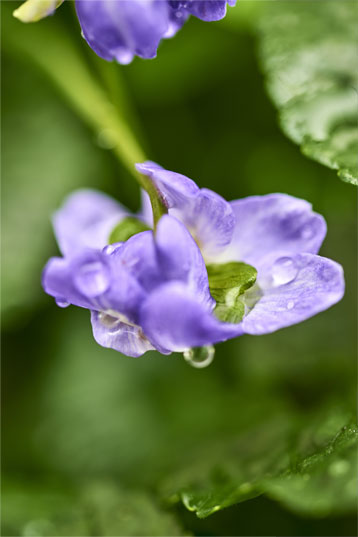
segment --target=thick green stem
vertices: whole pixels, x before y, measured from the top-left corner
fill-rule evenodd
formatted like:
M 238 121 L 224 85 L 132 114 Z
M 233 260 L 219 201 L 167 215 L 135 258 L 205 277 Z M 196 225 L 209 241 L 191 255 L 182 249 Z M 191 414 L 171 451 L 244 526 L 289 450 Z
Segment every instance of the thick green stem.
M 113 151 L 131 174 L 148 193 L 152 204 L 155 224 L 166 211 L 166 207 L 151 180 L 137 172 L 134 166 L 136 162 L 143 162 L 146 158 L 131 128 L 120 112 L 119 107 L 114 106 L 107 94 L 93 74 L 80 49 L 72 40 L 67 29 L 61 25 L 60 20 L 48 19 L 33 25 L 22 25 L 22 32 L 12 30 L 12 26 L 20 23 L 14 19 L 4 25 L 3 42 L 6 50 L 29 59 L 39 66 L 53 82 L 81 118 L 94 129 L 97 134 Z

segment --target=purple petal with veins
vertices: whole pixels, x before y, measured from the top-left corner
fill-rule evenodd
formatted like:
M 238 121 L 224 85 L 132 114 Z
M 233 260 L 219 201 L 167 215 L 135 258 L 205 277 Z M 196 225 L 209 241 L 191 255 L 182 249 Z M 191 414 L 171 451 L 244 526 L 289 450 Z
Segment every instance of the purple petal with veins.
M 69 197 L 54 218 L 55 232 L 64 257 L 50 259 L 43 272 L 43 287 L 62 307 L 71 304 L 90 310 L 94 337 L 98 343 L 131 356 L 139 356 L 149 350 L 155 349 L 164 354 L 219 342 L 245 334 L 261 335 L 301 322 L 337 303 L 344 295 L 343 269 L 338 263 L 317 255 L 326 233 L 326 223 L 322 216 L 314 212 L 308 202 L 283 194 L 250 197 L 229 203 L 216 193 L 199 187 L 190 179 L 180 174 L 166 170 L 151 161 L 136 166 L 138 170 L 150 178 L 168 208 L 168 213 L 159 220 L 156 231 L 144 231 L 133 236 L 125 242 L 107 245 L 112 226 L 129 213 L 119 204 L 110 198 L 94 191 L 80 191 Z M 244 262 L 257 268 L 257 282 L 240 296 L 245 306 L 245 313 L 241 322 L 234 324 L 222 322 L 215 317 L 215 302 L 211 296 L 205 261 L 211 263 Z M 151 217 L 147 196 L 144 196 L 144 206 L 138 216 L 149 223 Z

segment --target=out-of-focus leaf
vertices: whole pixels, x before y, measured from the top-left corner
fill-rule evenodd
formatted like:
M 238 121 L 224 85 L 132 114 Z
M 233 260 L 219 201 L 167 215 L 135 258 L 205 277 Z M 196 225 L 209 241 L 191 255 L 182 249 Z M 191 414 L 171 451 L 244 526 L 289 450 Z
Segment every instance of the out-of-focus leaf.
M 152 353 L 134 360 L 100 347 L 91 339 L 91 331 L 85 312 L 77 310 L 59 310 L 56 327 L 62 335 L 52 362 L 52 370 L 45 383 L 41 416 L 35 435 L 37 450 L 50 466 L 69 475 L 115 475 L 127 485 L 135 482 L 137 486 L 158 484 L 164 498 L 174 500 L 183 499 L 187 507 L 204 516 L 236 503 L 266 492 L 284 502 L 269 485 L 286 476 L 290 470 L 298 481 L 308 486 L 300 470 L 312 456 L 320 456 L 325 463 L 311 468 L 320 481 L 328 474 L 325 508 L 328 514 L 352 510 L 353 495 L 333 501 L 333 490 L 339 490 L 343 480 L 327 470 L 338 459 L 349 460 L 353 434 L 331 455 L 327 449 L 335 436 L 348 422 L 351 406 L 346 402 L 335 405 L 334 385 L 341 386 L 343 371 L 348 365 L 343 359 L 338 364 L 334 348 L 332 358 L 320 347 L 324 354 L 320 361 L 302 359 L 298 340 L 302 339 L 302 331 L 273 335 L 271 344 L 260 339 L 265 350 L 257 355 L 253 338 L 244 338 L 232 343 L 236 350 L 231 366 L 223 367 L 228 358 L 227 346 L 218 346 L 216 359 L 211 367 L 195 376 L 180 356 L 165 357 Z M 333 381 L 332 396 L 318 405 L 318 409 L 297 406 L 293 401 L 311 397 L 312 384 L 316 392 L 321 389 L 316 375 L 322 376 L 324 367 L 323 389 Z M 280 367 L 277 358 L 277 347 L 288 352 L 289 344 L 298 349 Z M 313 516 L 321 514 L 312 502 L 312 509 L 306 511 Z M 299 506 L 287 500 L 286 505 L 299 511 Z M 73 329 L 71 339 L 66 336 Z M 231 368 L 237 362 L 237 370 Z
M 283 475 L 271 478 L 264 482 L 263 487 L 266 493 L 302 515 L 324 516 L 331 513 L 339 514 L 355 510 L 357 503 L 357 446 L 357 425 L 352 422 L 345 426 L 324 446 L 309 456 L 297 461 Z
M 150 61 L 137 59 L 127 66 L 124 74 L 129 80 L 137 103 L 154 106 L 165 107 L 173 105 L 177 106 L 191 98 L 202 95 L 213 83 L 224 85 L 230 72 L 227 68 L 230 63 L 229 57 L 232 52 L 233 42 L 237 47 L 238 53 L 235 58 L 235 70 L 247 62 L 245 54 L 240 52 L 243 46 L 242 38 L 238 33 L 230 35 L 225 30 L 225 24 L 224 20 L 214 23 L 206 24 L 192 16 L 179 33 L 172 39 L 162 41 L 156 58 Z M 229 9 L 228 15 L 234 16 L 234 9 Z
M 150 229 L 141 221 L 133 217 L 127 217 L 122 220 L 112 231 L 109 238 L 109 245 L 118 242 L 123 242 L 127 240 L 131 237 L 136 234 Z
M 211 367 L 201 371 L 201 375 L 194 375 L 181 355 L 162 356 L 157 353 L 147 353 L 143 357 L 133 360 L 116 352 L 101 348 L 93 339 L 87 313 L 78 309 L 70 308 L 65 311 L 60 309 L 54 327 L 61 337 L 56 351 L 52 356 L 52 371 L 44 385 L 42 397 L 42 410 L 34 440 L 40 457 L 56 469 L 74 475 L 116 475 L 135 483 L 156 483 L 160 475 L 165 474 L 183 462 L 192 451 L 194 445 L 209 443 L 222 434 L 230 437 L 237 430 L 247 429 L 248 425 L 260 419 L 262 403 L 268 413 L 277 411 L 278 404 L 271 394 L 263 393 L 255 399 L 245 413 L 236 412 L 247 400 L 248 392 L 242 384 L 238 387 L 231 376 L 229 387 L 225 375 L 220 373 L 220 365 L 225 359 L 225 349 L 218 347 L 216 359 Z M 75 328 L 71 338 L 67 338 L 68 330 Z
M 179 471 L 174 471 L 172 475 L 164 481 L 162 490 L 163 496 L 173 502 L 181 500 L 188 509 L 196 513 L 200 518 L 204 518 L 224 508 L 257 496 L 262 493 L 260 482 L 263 476 L 270 472 L 280 473 L 288 463 L 288 442 L 294 417 L 281 412 L 276 415 L 269 413 L 270 417 L 261 423 L 257 423 L 257 417 L 255 425 L 243 429 L 235 435 L 200 446 L 191 456 Z
M 173 515 L 161 510 L 145 492 L 134 492 L 118 488 L 113 482 L 96 482 L 88 483 L 78 492 L 61 488 L 56 488 L 52 485 L 42 486 L 26 486 L 22 483 L 4 483 L 3 502 L 2 535 L 31 537 L 72 536 L 81 536 L 86 537 L 90 535 L 109 536 L 136 536 L 140 535 L 179 536 L 182 532 Z
M 253 429 L 247 434 L 238 435 L 235 440 L 221 445 L 211 446 L 202 451 L 182 473 L 177 473 L 165 486 L 165 494 L 175 500 L 181 499 L 189 510 L 194 511 L 199 518 L 204 518 L 224 508 L 265 493 L 280 501 L 292 509 L 310 516 L 318 516 L 354 512 L 357 500 L 356 484 L 357 480 L 357 458 L 358 436 L 357 427 L 350 422 L 336 430 L 327 442 L 326 434 L 319 440 L 317 430 L 312 431 L 312 436 L 308 439 L 305 428 L 301 434 L 298 428 L 308 426 L 299 421 L 288 423 L 287 418 L 264 419 L 260 427 Z M 338 412 L 336 416 L 326 416 L 326 425 L 332 426 L 332 417 L 336 427 L 341 423 L 342 414 Z
M 268 91 L 279 110 L 281 124 L 284 131 L 293 141 L 299 144 L 304 154 L 331 168 L 336 169 L 343 180 L 358 185 L 358 130 L 357 126 L 358 112 L 358 72 L 356 64 L 356 52 L 358 44 L 358 3 L 347 0 L 341 0 L 334 2 L 271 2 L 266 5 L 259 19 L 260 49 L 263 69 L 266 74 Z
M 109 175 L 104 153 L 94 146 L 87 132 L 61 101 L 55 98 L 51 89 L 43 78 L 21 63 L 3 61 L 4 78 L 3 97 L 6 102 L 2 123 L 6 135 L 3 140 L 2 183 L 2 213 L 3 235 L 2 266 L 2 308 L 5 322 L 18 309 L 36 306 L 43 295 L 40 283 L 42 268 L 48 256 L 54 248 L 50 222 L 51 215 L 69 191 L 80 186 L 94 186 L 100 177 L 104 179 Z M 21 72 L 21 84 L 18 80 Z

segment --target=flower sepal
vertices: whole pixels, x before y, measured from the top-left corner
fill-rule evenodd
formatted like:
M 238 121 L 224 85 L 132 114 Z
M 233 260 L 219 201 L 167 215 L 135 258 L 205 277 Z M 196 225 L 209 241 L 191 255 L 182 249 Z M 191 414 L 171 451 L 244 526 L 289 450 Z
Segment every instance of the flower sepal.
M 257 275 L 256 269 L 250 265 L 240 262 L 232 262 L 223 264 L 213 264 L 207 265 L 210 292 L 216 303 L 214 313 L 217 318 L 222 321 L 232 323 L 238 323 L 243 319 L 245 312 L 245 304 L 243 298 L 243 294 L 255 284 Z
M 127 240 L 138 233 L 149 230 L 150 228 L 140 220 L 134 217 L 126 217 L 119 222 L 114 228 L 111 232 L 109 238 L 109 244 L 128 241 Z

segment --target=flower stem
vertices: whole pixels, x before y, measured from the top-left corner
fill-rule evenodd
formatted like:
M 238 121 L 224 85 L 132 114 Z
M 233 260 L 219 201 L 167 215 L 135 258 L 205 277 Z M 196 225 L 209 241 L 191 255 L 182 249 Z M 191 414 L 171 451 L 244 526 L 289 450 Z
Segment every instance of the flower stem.
M 20 56 L 31 60 L 48 76 L 79 116 L 105 140 L 107 147 L 111 148 L 128 171 L 149 194 L 152 205 L 155 225 L 163 213 L 167 211 L 164 203 L 151 180 L 138 173 L 135 169 L 134 164 L 146 160 L 144 153 L 137 140 L 131 128 L 118 107 L 114 106 L 107 94 L 94 75 L 79 47 L 70 37 L 70 32 L 61 23 L 60 19 L 54 17 L 33 25 L 22 25 L 21 32 L 14 26 L 20 24 L 14 19 L 4 25 L 3 40 L 5 49 Z

